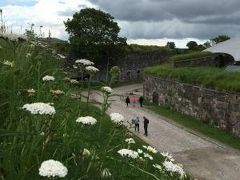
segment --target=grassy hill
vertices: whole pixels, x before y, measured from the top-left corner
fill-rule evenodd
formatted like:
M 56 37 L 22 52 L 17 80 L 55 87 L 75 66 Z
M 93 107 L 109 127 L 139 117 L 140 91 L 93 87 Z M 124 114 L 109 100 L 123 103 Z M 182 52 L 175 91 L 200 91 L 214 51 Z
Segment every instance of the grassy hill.
M 0 179 L 9 180 L 16 179 L 20 180 L 31 179 L 58 179 L 58 175 L 64 179 L 80 179 L 84 180 L 107 179 L 123 180 L 179 179 L 190 179 L 190 177 L 180 177 L 181 167 L 171 162 L 170 155 L 155 153 L 152 148 L 143 146 L 144 145 L 148 146 L 140 140 L 129 133 L 127 129 L 123 125 L 115 124 L 109 116 L 93 105 L 89 105 L 79 100 L 79 96 L 78 89 L 68 81 L 68 73 L 62 69 L 63 60 L 57 59 L 51 50 L 37 42 L 17 41 L 18 37 L 13 38 L 9 37 L 0 38 L 0 139 Z M 80 117 L 84 117 L 90 116 L 98 121 L 93 125 L 84 125 L 75 121 Z M 51 159 L 58 161 L 58 164 L 52 164 L 48 161 L 45 165 L 41 163 Z M 126 142 L 126 138 L 133 138 L 135 143 Z M 120 153 L 120 149 L 125 149 L 125 155 Z M 44 173 L 50 177 L 43 177 Z M 38 103 L 34 107 L 32 103 Z

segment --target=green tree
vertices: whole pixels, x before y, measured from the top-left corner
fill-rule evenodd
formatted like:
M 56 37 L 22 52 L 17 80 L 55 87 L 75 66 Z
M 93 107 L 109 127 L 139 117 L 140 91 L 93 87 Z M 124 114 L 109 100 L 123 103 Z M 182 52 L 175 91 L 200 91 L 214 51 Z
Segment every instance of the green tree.
M 167 42 L 166 47 L 170 48 L 171 49 L 175 49 L 176 46 L 174 42 Z
M 226 35 L 220 35 L 210 40 L 213 46 L 214 45 L 219 43 L 230 39 L 230 37 Z
M 190 50 L 197 50 L 198 49 L 198 45 L 197 42 L 193 41 L 189 41 L 186 45 L 189 49 Z
M 66 30 L 69 34 L 69 38 L 72 49 L 76 55 L 77 55 L 81 58 L 87 58 L 91 59 L 95 61 L 101 59 L 105 59 L 109 65 L 109 59 L 114 59 L 120 56 L 123 52 L 125 48 L 126 42 L 126 38 L 119 37 L 120 28 L 116 22 L 115 22 L 113 17 L 109 14 L 92 8 L 87 8 L 80 11 L 81 12 L 76 12 L 71 20 L 69 18 L 65 23 Z

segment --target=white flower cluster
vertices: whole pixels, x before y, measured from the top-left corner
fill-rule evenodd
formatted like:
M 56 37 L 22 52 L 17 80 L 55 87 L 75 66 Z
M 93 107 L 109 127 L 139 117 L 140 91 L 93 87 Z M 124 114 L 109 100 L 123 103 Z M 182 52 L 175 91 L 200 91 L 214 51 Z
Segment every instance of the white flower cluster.
M 170 153 L 166 152 L 167 153 L 162 152 L 161 155 L 167 159 L 165 160 L 169 160 L 173 162 L 174 161 L 175 161 L 173 157 Z
M 70 82 L 72 84 L 79 84 L 79 81 L 75 80 L 76 79 L 71 79 Z
M 143 148 L 144 148 L 148 151 L 155 154 L 158 152 L 156 149 L 150 146 L 143 146 Z
M 103 169 L 102 173 L 102 177 L 105 178 L 111 177 L 112 175 L 108 168 L 104 168 L 106 169 Z
M 85 148 L 84 149 L 82 155 L 86 157 L 90 156 L 91 154 L 89 150 Z
M 13 41 L 18 42 L 16 41 L 22 40 L 26 41 L 27 39 L 27 37 L 23 35 L 11 33 L 0 33 L 0 38 L 7 39 L 5 40 Z
M 183 169 L 180 165 L 176 164 L 172 163 L 174 162 L 169 161 L 165 161 L 163 164 L 164 168 L 168 171 L 171 172 L 178 173 L 180 174 L 180 178 L 184 178 L 186 175 Z
M 114 123 L 119 124 L 123 123 L 124 119 L 124 116 L 118 113 L 111 113 L 110 116 L 111 119 Z
M 47 115 L 54 115 L 56 112 L 54 107 L 48 104 L 39 102 L 38 103 L 26 104 L 21 108 L 24 109 L 30 112 L 30 113 L 36 115 L 34 114 Z
M 138 152 L 128 149 L 122 149 L 117 152 L 123 157 L 128 157 L 133 159 L 137 159 L 139 157 Z
M 125 143 L 126 142 L 129 144 L 135 144 L 135 142 L 133 138 L 129 138 L 125 139 Z
M 27 91 L 29 94 L 29 96 L 32 96 L 37 92 L 33 89 L 28 89 Z
M 42 80 L 45 81 L 54 81 L 56 79 L 52 76 L 47 75 L 43 77 Z
M 88 72 L 93 73 L 95 73 L 99 71 L 99 69 L 93 66 L 88 66 L 85 68 Z
M 57 54 L 58 57 L 62 59 L 65 59 L 67 57 L 61 54 Z
M 113 90 L 111 90 L 113 89 L 107 86 L 105 86 L 101 88 L 102 91 L 107 93 L 111 94 Z
M 85 116 L 87 117 L 79 117 L 76 121 L 76 122 L 81 123 L 87 125 L 93 125 L 97 123 L 97 120 L 94 118 L 90 116 Z
M 3 62 L 3 64 L 8 66 L 13 67 L 14 66 L 14 62 L 8 61 L 7 60 Z
M 146 153 L 144 153 L 144 158 L 149 158 L 147 159 L 153 160 L 153 158 L 150 154 Z
M 91 61 L 86 59 L 79 59 L 74 62 L 77 64 L 81 64 L 85 66 L 89 66 L 94 65 L 94 62 Z
M 50 159 L 51 160 L 49 160 L 42 162 L 42 163 L 39 169 L 39 175 L 45 177 L 65 177 L 67 175 L 68 171 L 68 170 L 61 162 Z
M 50 90 L 50 91 L 52 94 L 57 96 L 65 94 L 65 92 L 60 90 Z
M 153 167 L 159 170 L 160 171 L 162 171 L 162 169 L 161 165 L 157 164 L 153 164 Z

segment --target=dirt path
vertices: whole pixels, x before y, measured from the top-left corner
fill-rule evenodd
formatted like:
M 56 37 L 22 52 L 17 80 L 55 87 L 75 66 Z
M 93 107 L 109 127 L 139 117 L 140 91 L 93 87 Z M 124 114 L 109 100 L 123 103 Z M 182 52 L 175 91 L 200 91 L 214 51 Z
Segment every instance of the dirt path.
M 199 180 L 203 179 L 214 180 L 240 180 L 240 152 L 232 149 L 198 134 L 188 130 L 180 126 L 153 112 L 139 107 L 131 107 L 131 106 L 127 108 L 124 102 L 120 100 L 120 97 L 114 97 L 111 107 L 108 113 L 115 112 L 120 113 L 124 115 L 126 119 L 130 121 L 134 117 L 139 116 L 142 122 L 142 117 L 145 116 L 150 120 L 149 129 L 149 136 L 145 137 L 143 134 L 143 123 L 140 124 L 140 133 L 134 133 L 146 142 L 153 145 L 155 147 L 161 152 L 166 151 L 172 153 L 177 162 L 183 164 L 185 170 L 194 177 Z M 142 84 L 135 84 L 114 89 L 114 93 L 121 95 L 131 92 L 138 94 L 142 94 Z M 97 94 L 92 97 L 96 98 Z M 129 129 L 132 131 L 134 129 Z

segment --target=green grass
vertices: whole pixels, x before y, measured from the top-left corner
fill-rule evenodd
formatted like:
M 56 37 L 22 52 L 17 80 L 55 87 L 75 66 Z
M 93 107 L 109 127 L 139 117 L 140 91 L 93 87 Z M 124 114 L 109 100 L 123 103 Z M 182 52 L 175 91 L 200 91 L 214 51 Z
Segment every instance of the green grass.
M 145 45 L 144 47 L 144 45 L 130 44 L 131 45 L 127 45 L 126 48 L 126 52 L 129 53 L 139 53 L 137 54 L 146 53 L 151 53 L 166 52 L 170 52 L 174 50 L 169 49 L 171 48 L 160 46 L 149 46 Z
M 144 179 L 144 180 L 161 179 L 171 180 L 180 177 L 176 174 L 172 175 L 168 172 L 156 170 L 152 165 L 155 163 L 162 164 L 164 158 L 159 154 L 151 154 L 154 159 L 153 161 L 146 159 L 142 161 L 139 159 L 135 160 L 122 157 L 116 152 L 123 148 L 130 148 L 134 150 L 141 149 L 145 143 L 136 137 L 134 137 L 136 143 L 130 146 L 125 142 L 125 138 L 130 137 L 127 129 L 123 126 L 116 125 L 110 120 L 109 116 L 96 107 L 79 101 L 80 100 L 71 97 L 72 92 L 77 92 L 77 88 L 63 80 L 67 73 L 63 71 L 62 65 L 60 60 L 55 59 L 50 50 L 36 46 L 31 46 L 28 42 L 14 43 L 0 39 L 0 78 L 0 175 L 0 179 L 16 179 L 20 180 L 31 179 L 45 179 L 38 175 L 38 170 L 42 162 L 49 159 L 54 159 L 63 163 L 68 169 L 68 175 L 63 179 L 81 179 L 86 180 L 101 179 L 101 173 L 104 168 L 108 168 L 113 176 L 105 179 L 133 180 Z M 56 110 L 56 114 L 52 116 L 46 115 L 33 115 L 21 108 L 24 104 L 36 102 L 52 103 Z M 76 119 L 81 116 L 91 116 L 97 119 L 97 124 L 93 126 L 85 126 L 76 123 Z M 55 77 L 55 81 L 51 82 L 43 82 L 42 77 L 46 75 L 51 75 Z M 58 89 L 66 93 L 60 96 L 53 96 L 50 92 L 51 89 L 55 90 Z M 91 151 L 90 157 L 84 157 L 82 153 L 85 148 Z M 26 90 L 34 88 L 37 92 L 31 97 Z M 13 67 L 2 64 L 6 59 L 14 63 Z M 28 52 L 32 54 L 27 57 Z
M 199 120 L 198 120 L 195 118 L 172 110 L 166 107 L 160 106 L 150 105 L 146 105 L 147 108 L 163 116 L 172 120 L 177 123 L 195 131 L 213 139 L 214 139 L 222 143 L 237 149 L 240 149 L 240 138 L 231 134 L 230 133 L 223 130 L 217 129 L 219 128 L 210 127 L 209 125 L 205 124 Z
M 209 56 L 214 55 L 210 52 L 206 52 L 199 51 L 195 52 L 192 52 L 184 54 L 176 55 L 172 56 L 170 59 L 170 61 L 177 61 L 186 60 L 200 58 Z
M 209 67 L 189 67 L 173 68 L 172 66 L 168 65 L 161 65 L 157 66 L 151 67 L 145 69 L 145 72 L 158 77 L 163 78 L 171 79 L 186 83 L 188 83 L 218 90 L 225 90 L 229 91 L 240 92 L 240 72 L 229 72 L 224 69 L 225 68 Z

